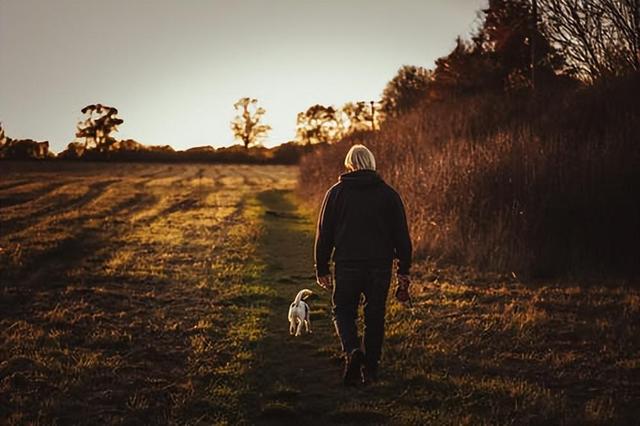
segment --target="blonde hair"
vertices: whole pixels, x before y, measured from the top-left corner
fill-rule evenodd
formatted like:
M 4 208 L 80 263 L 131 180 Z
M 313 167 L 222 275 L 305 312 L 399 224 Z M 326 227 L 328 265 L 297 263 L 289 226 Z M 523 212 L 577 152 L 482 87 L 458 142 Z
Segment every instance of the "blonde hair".
M 351 147 L 345 158 L 344 165 L 349 171 L 364 170 L 376 170 L 376 162 L 373 153 L 365 146 L 361 144 L 356 144 Z

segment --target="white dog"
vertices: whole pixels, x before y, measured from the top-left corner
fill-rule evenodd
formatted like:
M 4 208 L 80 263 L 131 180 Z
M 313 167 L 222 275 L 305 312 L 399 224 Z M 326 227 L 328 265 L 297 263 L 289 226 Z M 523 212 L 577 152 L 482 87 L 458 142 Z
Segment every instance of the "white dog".
M 290 334 L 297 336 L 301 335 L 303 326 L 305 327 L 307 333 L 311 333 L 310 322 L 310 310 L 308 304 L 303 299 L 314 293 L 310 290 L 304 289 L 299 291 L 289 309 L 288 315 L 288 319 L 290 323 Z

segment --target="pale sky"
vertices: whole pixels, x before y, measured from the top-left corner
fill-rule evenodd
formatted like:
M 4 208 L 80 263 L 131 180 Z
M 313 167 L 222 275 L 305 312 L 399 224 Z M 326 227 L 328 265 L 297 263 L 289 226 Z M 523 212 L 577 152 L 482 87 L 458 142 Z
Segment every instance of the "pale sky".
M 203 145 L 224 146 L 234 144 L 229 124 L 235 114 L 233 103 L 242 96 L 255 97 L 266 110 L 265 122 L 274 128 L 265 145 L 271 146 L 294 139 L 296 114 L 316 103 L 339 106 L 348 101 L 378 100 L 384 87 L 403 64 L 433 67 L 434 60 L 452 50 L 457 35 L 467 36 L 477 23 L 477 11 L 486 5 L 486 0 L 347 0 L 325 1 L 286 0 L 221 1 L 185 0 L 0 0 L 0 119 L 9 137 L 50 141 L 52 150 L 59 153 L 74 138 L 75 126 L 82 116 L 79 110 L 88 104 L 101 103 L 116 107 L 124 121 L 116 138 L 132 138 L 148 145 L 170 145 L 177 149 Z

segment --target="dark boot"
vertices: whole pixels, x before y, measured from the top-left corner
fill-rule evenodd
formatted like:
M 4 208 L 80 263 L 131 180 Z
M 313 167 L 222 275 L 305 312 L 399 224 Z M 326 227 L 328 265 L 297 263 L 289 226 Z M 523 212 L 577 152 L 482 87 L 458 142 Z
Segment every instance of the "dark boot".
M 376 383 L 378 380 L 378 374 L 377 376 L 378 368 L 377 363 L 373 364 L 374 363 L 364 363 L 362 370 L 362 381 L 364 385 L 370 385 Z
M 345 363 L 345 367 L 343 377 L 343 381 L 345 386 L 356 386 L 361 380 L 361 369 L 363 364 L 364 358 L 363 352 L 359 349 L 354 349 L 346 358 Z

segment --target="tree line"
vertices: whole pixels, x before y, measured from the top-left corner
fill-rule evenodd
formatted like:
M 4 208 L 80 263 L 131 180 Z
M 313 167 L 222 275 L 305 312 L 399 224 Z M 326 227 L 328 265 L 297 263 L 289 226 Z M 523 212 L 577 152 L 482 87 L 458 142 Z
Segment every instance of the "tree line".
M 383 112 L 388 116 L 398 117 L 422 103 L 487 92 L 514 93 L 561 90 L 565 88 L 588 85 L 639 72 L 640 68 L 640 0 L 490 0 L 487 8 L 482 11 L 483 21 L 469 39 L 457 38 L 455 47 L 449 54 L 438 59 L 433 69 L 404 65 L 384 89 L 381 102 Z
M 481 93 L 515 93 L 556 90 L 594 83 L 640 71 L 640 0 L 489 0 L 489 6 L 482 11 L 484 19 L 469 39 L 458 38 L 454 48 L 449 54 L 438 59 L 433 69 L 409 65 L 402 66 L 395 77 L 387 84 L 379 100 L 349 102 L 341 107 L 317 104 L 296 115 L 296 138 L 288 143 L 292 152 L 297 145 L 334 143 L 351 134 L 379 130 L 387 120 L 404 115 L 421 104 Z M 123 122 L 115 107 L 92 103 L 81 110 L 85 117 L 77 126 L 76 139 L 60 154 L 61 158 L 107 158 L 112 152 L 151 152 L 168 154 L 174 151 L 170 146 L 145 146 L 133 140 L 116 140 L 113 135 Z M 255 98 L 243 97 L 233 104 L 237 114 L 230 124 L 233 135 L 245 149 L 261 147 L 272 127 L 265 122 L 266 111 Z M 2 131 L 0 139 L 0 158 L 51 158 L 47 142 L 10 139 Z M 197 152 L 211 151 L 200 147 Z
M 265 149 L 262 145 L 272 127 L 264 122 L 265 108 L 258 106 L 258 99 L 243 96 L 234 105 L 237 114 L 232 120 L 230 125 L 234 139 L 240 141 L 245 151 L 244 153 L 232 147 L 215 149 L 211 147 L 197 147 L 189 149 L 181 157 L 196 160 L 200 157 L 242 160 L 249 160 L 252 155 L 258 160 L 266 160 L 273 159 L 288 163 L 296 162 L 300 155 L 313 149 L 311 145 L 334 142 L 353 132 L 372 130 L 379 126 L 383 116 L 380 103 L 372 101 L 348 102 L 342 108 L 320 105 L 314 105 L 296 116 L 296 138 L 271 150 Z M 69 143 L 66 149 L 56 156 L 61 159 L 107 159 L 154 158 L 171 159 L 175 152 L 171 146 L 148 146 L 131 139 L 120 140 L 115 137 L 118 127 L 124 123 L 117 108 L 99 103 L 85 106 L 81 111 L 84 117 L 77 125 L 75 140 Z M 49 150 L 49 142 L 38 142 L 30 140 L 16 140 L 6 137 L 0 122 L 0 158 L 11 159 L 44 159 L 56 157 Z
M 458 38 L 451 52 L 437 60 L 433 69 L 404 65 L 384 89 L 380 103 L 385 119 L 375 132 L 348 135 L 321 152 L 301 159 L 300 192 L 317 204 L 342 168 L 343 157 L 353 143 L 365 143 L 380 158 L 379 171 L 403 195 L 417 254 L 445 263 L 457 263 L 485 270 L 513 273 L 513 277 L 549 277 L 586 276 L 609 279 L 638 276 L 637 240 L 640 230 L 640 203 L 634 183 L 640 181 L 640 110 L 637 102 L 640 91 L 639 0 L 490 0 L 470 38 Z
M 640 71 L 640 0 L 490 0 L 487 8 L 482 11 L 483 17 L 482 23 L 468 39 L 458 37 L 454 48 L 449 54 L 438 59 L 433 70 L 411 65 L 403 65 L 392 80 L 388 82 L 379 100 L 351 102 L 339 108 L 332 105 L 313 105 L 296 116 L 296 141 L 303 144 L 334 143 L 353 133 L 379 129 L 387 119 L 402 116 L 421 104 L 463 96 L 489 92 L 513 94 L 534 91 L 550 91 L 590 84 Z M 260 141 L 270 129 L 257 127 L 255 136 L 243 129 L 251 128 L 251 121 L 241 116 L 234 123 L 234 133 L 249 146 Z M 258 108 L 255 118 L 260 121 L 265 109 Z M 255 99 L 245 98 L 244 102 L 257 103 Z

